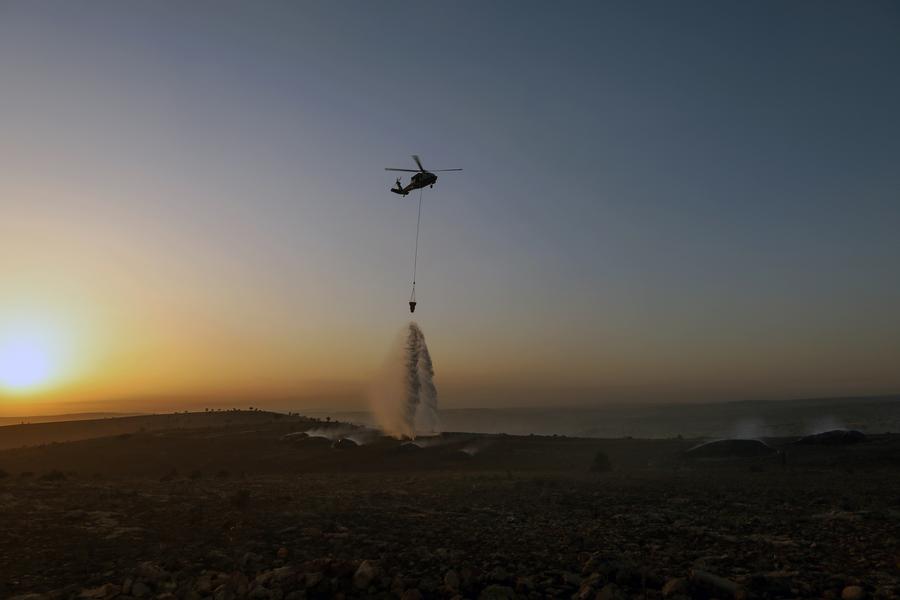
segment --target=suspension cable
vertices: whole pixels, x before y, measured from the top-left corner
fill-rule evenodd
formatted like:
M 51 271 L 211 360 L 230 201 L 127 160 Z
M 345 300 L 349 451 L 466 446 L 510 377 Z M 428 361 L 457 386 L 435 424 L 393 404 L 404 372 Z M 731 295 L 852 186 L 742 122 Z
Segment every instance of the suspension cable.
M 414 258 L 414 264 L 412 280 L 412 289 L 410 301 L 415 301 L 415 289 L 416 281 L 417 261 L 417 257 L 419 234 L 420 222 L 421 218 L 422 198 L 423 189 L 420 188 L 418 207 L 417 221 Z

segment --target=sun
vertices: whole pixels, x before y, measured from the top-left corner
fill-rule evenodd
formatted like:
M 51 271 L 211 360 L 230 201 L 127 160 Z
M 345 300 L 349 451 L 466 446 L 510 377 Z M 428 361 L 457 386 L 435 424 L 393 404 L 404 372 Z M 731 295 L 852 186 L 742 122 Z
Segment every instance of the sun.
M 0 387 L 12 392 L 24 392 L 45 386 L 53 379 L 57 368 L 55 357 L 55 349 L 49 336 L 37 331 L 19 331 L 0 332 Z

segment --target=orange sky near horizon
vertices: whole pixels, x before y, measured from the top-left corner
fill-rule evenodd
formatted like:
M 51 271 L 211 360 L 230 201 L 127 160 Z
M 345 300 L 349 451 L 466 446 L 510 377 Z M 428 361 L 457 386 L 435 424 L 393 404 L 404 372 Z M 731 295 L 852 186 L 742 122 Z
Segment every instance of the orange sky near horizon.
M 414 7 L 433 27 L 407 30 L 415 55 L 385 32 L 396 28 L 395 16 L 372 5 L 239 3 L 56 5 L 22 2 L 0 8 L 0 416 L 256 405 L 287 410 L 365 408 L 366 390 L 408 317 L 418 199 L 389 193 L 395 177 L 385 167 L 409 168 L 414 151 L 432 168 L 464 168 L 425 190 L 419 243 L 416 316 L 433 355 L 441 407 L 475 407 L 707 401 L 891 394 L 900 392 L 900 221 L 898 40 L 890 7 L 872 4 L 767 8 L 756 4 L 699 12 L 664 2 L 655 16 L 627 5 L 528 6 L 515 13 L 485 2 L 459 10 L 438 4 Z M 763 48 L 759 31 L 775 32 Z

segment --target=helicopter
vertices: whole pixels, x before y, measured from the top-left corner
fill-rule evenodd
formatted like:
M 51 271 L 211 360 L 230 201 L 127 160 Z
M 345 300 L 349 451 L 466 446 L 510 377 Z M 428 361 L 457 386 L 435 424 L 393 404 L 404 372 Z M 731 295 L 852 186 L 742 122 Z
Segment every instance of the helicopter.
M 387 168 L 384 170 L 391 171 L 411 172 L 415 174 L 411 178 L 410 183 L 404 187 L 401 183 L 400 177 L 396 180 L 396 187 L 390 189 L 394 193 L 405 196 L 408 195 L 411 191 L 424 188 L 428 186 L 432 187 L 437 180 L 437 176 L 432 172 L 425 170 L 418 155 L 411 155 L 419 168 L 418 170 L 409 169 Z M 436 172 L 459 171 L 463 170 L 458 168 L 456 169 L 447 169 L 435 170 Z

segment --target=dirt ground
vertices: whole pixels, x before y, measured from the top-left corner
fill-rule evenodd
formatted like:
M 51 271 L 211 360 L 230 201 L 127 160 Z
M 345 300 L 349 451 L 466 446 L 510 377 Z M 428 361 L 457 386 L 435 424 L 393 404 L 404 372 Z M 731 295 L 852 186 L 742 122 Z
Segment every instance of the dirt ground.
M 900 476 L 896 436 L 885 436 L 849 448 L 801 448 L 773 441 L 789 450 L 787 459 L 683 461 L 680 454 L 697 441 L 581 440 L 569 438 L 447 435 L 422 448 L 404 447 L 392 439 L 333 447 L 331 440 L 296 433 L 317 425 L 301 419 L 276 419 L 248 429 L 242 424 L 135 434 L 1 451 L 0 508 L 0 596 L 41 598 L 284 599 L 344 597 L 463 598 L 693 598 L 900 597 Z M 589 472 L 598 451 L 608 456 L 612 471 Z

